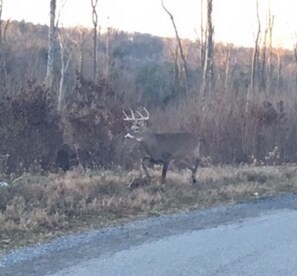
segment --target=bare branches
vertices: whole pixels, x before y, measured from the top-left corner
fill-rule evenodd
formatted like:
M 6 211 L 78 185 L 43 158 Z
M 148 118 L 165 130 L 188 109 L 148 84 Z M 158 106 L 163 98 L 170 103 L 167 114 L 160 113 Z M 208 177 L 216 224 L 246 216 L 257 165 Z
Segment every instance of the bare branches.
M 98 15 L 96 9 L 98 2 L 98 0 L 91 0 L 92 12 L 92 19 L 94 26 L 98 27 L 97 26 L 98 20 Z
M 55 25 L 57 29 L 59 26 L 61 14 L 62 9 L 64 8 L 68 0 L 60 0 L 60 4 L 58 10 L 56 20 L 56 22 Z
M 97 69 L 97 58 L 98 60 L 97 53 L 97 39 L 98 29 L 97 31 L 98 25 L 98 16 L 96 8 L 97 8 L 98 0 L 91 0 L 92 12 L 93 30 L 94 34 L 93 32 L 93 81 L 96 82 L 98 74 Z
M 164 4 L 163 0 L 161 0 L 162 6 L 164 10 L 169 16 L 173 26 L 175 33 L 181 58 L 183 63 L 183 72 L 185 89 L 185 93 L 187 96 L 188 92 L 188 72 L 186 59 L 184 54 L 181 42 L 181 40 L 178 33 L 177 26 L 176 26 L 174 18 L 172 14 L 166 7 Z

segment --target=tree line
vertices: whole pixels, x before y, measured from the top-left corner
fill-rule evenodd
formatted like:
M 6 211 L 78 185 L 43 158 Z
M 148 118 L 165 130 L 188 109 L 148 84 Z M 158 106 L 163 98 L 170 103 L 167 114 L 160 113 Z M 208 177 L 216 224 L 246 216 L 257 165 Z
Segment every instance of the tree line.
M 212 21 L 212 1 L 206 1 L 206 23 L 201 25 L 201 38 L 195 41 L 180 38 L 174 16 L 162 1 L 163 9 L 168 14 L 176 33 L 175 38 L 164 38 L 145 34 L 124 32 L 110 27 L 105 33 L 98 33 L 97 1 L 91 1 L 92 8 L 93 30 L 81 27 L 71 28 L 61 28 L 56 25 L 54 0 L 51 0 L 50 27 L 23 22 L 1 20 L 0 44 L 1 98 L 2 111 L 0 128 L 1 144 L 0 154 L 10 158 L 4 159 L 11 171 L 36 164 L 48 167 L 48 163 L 69 163 L 72 158 L 86 166 L 133 165 L 137 153 L 122 143 L 125 126 L 121 119 L 122 108 L 145 106 L 151 111 L 152 128 L 160 132 L 187 129 L 201 138 L 204 154 L 217 162 L 265 162 L 295 162 L 297 146 L 295 139 L 297 127 L 296 120 L 297 57 L 296 49 L 290 50 L 272 48 L 274 18 L 271 14 L 264 28 L 258 19 L 258 29 L 253 49 L 213 41 L 214 27 Z M 40 147 L 28 147 L 33 138 Z

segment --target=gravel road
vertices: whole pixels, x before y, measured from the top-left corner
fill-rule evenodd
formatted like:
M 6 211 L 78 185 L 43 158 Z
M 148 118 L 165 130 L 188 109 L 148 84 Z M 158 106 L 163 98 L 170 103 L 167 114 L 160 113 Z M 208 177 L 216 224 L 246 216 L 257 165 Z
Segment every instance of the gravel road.
M 237 204 L 233 206 L 225 206 L 138 221 L 115 227 L 59 238 L 47 244 L 16 250 L 0 256 L 0 275 L 50 275 L 54 276 L 69 275 L 166 275 L 295 275 L 297 270 L 297 195 L 293 194 L 272 198 L 260 199 L 247 203 Z

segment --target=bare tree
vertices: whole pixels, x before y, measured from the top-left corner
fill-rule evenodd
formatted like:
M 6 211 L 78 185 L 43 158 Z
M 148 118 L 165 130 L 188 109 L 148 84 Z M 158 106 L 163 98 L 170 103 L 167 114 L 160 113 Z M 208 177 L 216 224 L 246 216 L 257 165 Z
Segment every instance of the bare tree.
M 262 47 L 262 49 L 259 49 L 260 54 L 260 58 L 259 63 L 260 61 L 259 68 L 259 77 L 258 75 L 259 83 L 259 92 L 266 91 L 266 84 L 267 76 L 266 72 L 267 54 L 267 43 L 268 37 L 267 39 L 268 33 L 268 28 L 266 28 L 264 32 L 263 42 Z
M 279 49 L 279 51 L 277 53 L 278 66 L 277 75 L 277 86 L 276 86 L 279 92 L 280 91 L 281 93 L 282 85 L 282 70 L 281 49 Z
M 50 22 L 48 40 L 48 50 L 47 69 L 45 81 L 46 85 L 51 88 L 53 84 L 54 73 L 54 69 L 55 49 L 56 27 L 55 27 L 56 7 L 56 0 L 50 0 Z
M 0 0 L 0 49 L 2 45 L 2 18 L 3 4 L 3 0 Z
M 181 40 L 178 33 L 177 26 L 176 26 L 174 18 L 172 14 L 166 7 L 164 4 L 163 0 L 161 0 L 162 6 L 165 11 L 169 16 L 173 26 L 175 32 L 176 38 L 178 45 L 179 52 L 183 63 L 183 78 L 185 89 L 185 94 L 187 95 L 189 91 L 188 86 L 188 71 L 186 59 L 184 54 L 182 45 Z
M 108 81 L 110 73 L 110 46 L 111 40 L 112 30 L 109 26 L 107 30 L 106 41 L 106 49 L 105 54 L 106 58 L 105 73 L 105 77 Z
M 5 88 L 7 84 L 7 60 L 8 58 L 6 52 L 7 54 L 8 47 L 6 43 L 6 36 L 7 32 L 10 22 L 10 20 L 7 20 L 5 24 L 2 23 L 4 23 L 2 19 L 3 5 L 3 0 L 0 0 L 0 73 L 1 77 L 0 80 L 0 84 L 1 88 Z
M 224 94 L 225 92 L 226 94 L 230 87 L 230 77 L 232 74 L 232 68 L 234 68 L 235 64 L 237 61 L 237 52 L 234 51 L 233 45 L 228 45 L 226 50 L 224 64 L 225 71 L 224 78 Z
M 91 0 L 92 12 L 93 30 L 93 81 L 96 82 L 98 74 L 97 69 L 98 71 L 97 64 L 97 58 L 98 60 L 97 53 L 97 43 L 98 29 L 97 31 L 98 25 L 98 15 L 96 7 L 97 9 L 98 0 Z
M 6 83 L 6 78 L 2 76 L 4 75 L 4 76 L 6 75 L 5 68 L 5 61 L 3 60 L 4 54 L 3 43 L 2 39 L 3 41 L 2 35 L 3 37 L 2 30 L 2 18 L 3 4 L 3 0 L 0 0 L 0 70 L 2 77 L 0 83 L 1 87 L 5 87 Z
M 9 19 L 7 19 L 2 31 L 2 42 L 5 42 L 7 39 L 7 32 L 9 27 L 11 23 L 11 20 Z
M 175 49 L 175 51 L 172 51 L 172 55 L 174 58 L 174 97 L 176 97 L 178 92 L 179 92 L 181 88 L 181 84 L 180 82 L 181 78 L 180 67 L 180 62 L 179 64 L 178 59 L 179 53 L 178 46 L 176 46 Z
M 267 84 L 267 91 L 270 92 L 271 90 L 271 84 L 273 69 L 273 54 L 272 39 L 273 31 L 274 19 L 274 15 L 271 15 L 271 10 L 269 10 L 268 27 L 268 31 L 269 43 L 268 47 L 269 47 L 268 61 L 268 65 Z
M 258 27 L 257 33 L 255 39 L 255 45 L 253 51 L 251 67 L 250 84 L 249 88 L 247 92 L 247 96 L 246 100 L 245 111 L 246 113 L 248 111 L 250 99 L 253 94 L 254 94 L 255 90 L 255 85 L 256 77 L 258 69 L 259 61 L 259 43 L 261 31 L 261 24 L 259 15 L 258 0 L 256 2 L 256 13 L 257 17 Z
M 205 36 L 204 23 L 203 10 L 204 0 L 201 0 L 201 10 L 200 33 L 200 54 L 201 68 L 204 68 L 205 58 Z
M 202 92 L 204 96 L 205 96 L 207 92 L 211 92 L 212 91 L 213 71 L 213 66 L 214 46 L 213 37 L 214 31 L 214 27 L 212 22 L 212 18 L 213 4 L 212 0 L 207 0 L 207 14 L 206 31 L 206 35 L 205 39 L 206 39 L 205 59 L 203 73 Z
M 267 95 L 268 94 L 270 90 L 271 85 L 272 71 L 272 56 L 273 52 L 272 45 L 272 34 L 273 28 L 274 16 L 271 15 L 271 11 L 269 8 L 268 16 L 267 25 L 265 29 L 263 41 L 263 45 L 261 51 L 261 62 L 259 70 L 259 87 L 260 91 L 265 91 Z
M 60 19 L 62 10 L 66 4 L 68 0 L 60 0 L 60 3 L 58 11 L 55 13 L 57 14 L 55 22 L 56 29 L 60 28 L 59 27 Z
M 65 98 L 65 91 L 64 86 L 65 74 L 68 69 L 69 66 L 72 58 L 72 56 L 77 45 L 76 41 L 72 40 L 69 35 L 67 38 L 62 32 L 61 29 L 58 33 L 58 39 L 60 47 L 60 54 L 61 64 L 60 75 L 61 73 L 60 80 L 58 94 L 58 101 L 57 106 L 58 112 L 62 112 L 63 110 L 63 106 Z
M 80 29 L 79 32 L 79 61 L 78 72 L 83 78 L 84 74 L 84 65 L 85 59 L 84 55 L 85 51 L 86 35 L 86 30 L 84 29 Z
M 294 50 L 295 62 L 296 68 L 297 66 L 297 41 L 294 46 Z M 297 89 L 297 71 L 296 69 L 295 78 L 295 92 Z
M 260 20 L 259 13 L 258 1 L 256 1 L 256 10 L 257 16 L 258 28 L 255 40 L 255 44 L 253 53 L 252 62 L 251 74 L 250 83 L 250 90 L 253 94 L 255 91 L 255 86 L 256 74 L 258 70 L 259 54 L 259 43 L 261 31 L 261 24 Z

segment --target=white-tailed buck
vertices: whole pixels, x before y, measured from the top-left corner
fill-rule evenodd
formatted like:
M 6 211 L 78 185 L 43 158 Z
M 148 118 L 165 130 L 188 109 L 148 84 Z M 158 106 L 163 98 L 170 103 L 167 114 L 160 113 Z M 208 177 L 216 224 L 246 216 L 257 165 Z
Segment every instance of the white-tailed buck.
M 129 131 L 124 137 L 134 139 L 139 142 L 146 155 L 143 157 L 142 164 L 144 170 L 147 176 L 150 177 L 146 166 L 148 162 L 163 165 L 162 172 L 162 183 L 165 182 L 166 175 L 169 164 L 172 161 L 189 168 L 192 172 L 192 180 L 194 184 L 196 181 L 196 173 L 199 163 L 199 140 L 191 133 L 187 132 L 165 133 L 153 133 L 146 124 L 149 119 L 149 113 L 145 107 L 144 109 L 146 116 L 136 110 L 137 118 L 131 108 L 131 116 L 129 116 L 123 111 L 125 121 L 131 121 L 133 124 Z

